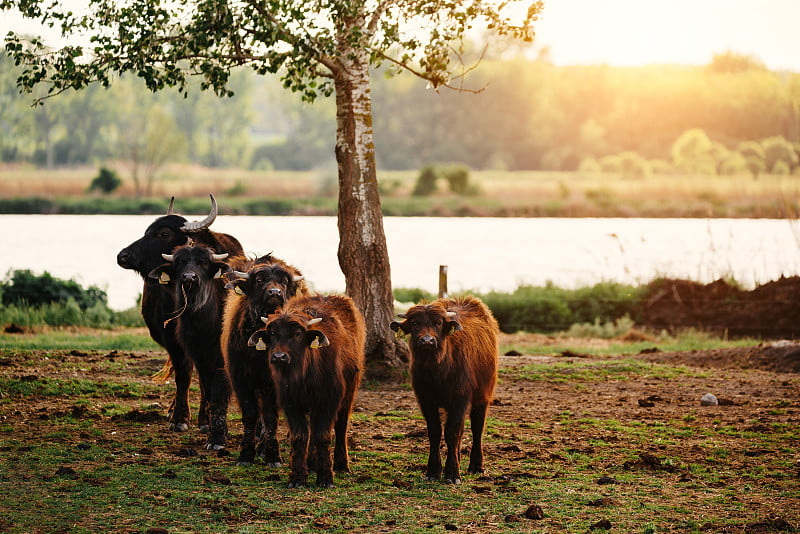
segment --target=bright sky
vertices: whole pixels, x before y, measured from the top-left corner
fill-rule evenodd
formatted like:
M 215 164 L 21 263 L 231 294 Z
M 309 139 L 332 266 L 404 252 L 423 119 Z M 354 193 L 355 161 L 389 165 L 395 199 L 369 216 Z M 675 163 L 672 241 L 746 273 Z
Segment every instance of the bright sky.
M 545 7 L 537 26 L 537 46 L 549 46 L 552 60 L 558 65 L 605 63 L 610 65 L 627 66 L 655 63 L 708 64 L 715 54 L 731 51 L 756 57 L 773 70 L 789 70 L 800 72 L 800 0 L 545 0 Z
M 654 63 L 707 64 L 714 54 L 731 51 L 756 57 L 772 69 L 800 72 L 800 0 L 545 0 L 545 9 L 537 25 L 537 47 L 549 46 L 551 59 L 558 65 L 601 63 L 626 66 Z M 34 31 L 35 27 L 14 14 L 4 13 L 0 17 L 0 37 L 12 29 L 18 32 Z M 81 4 L 79 0 L 62 0 L 69 4 Z

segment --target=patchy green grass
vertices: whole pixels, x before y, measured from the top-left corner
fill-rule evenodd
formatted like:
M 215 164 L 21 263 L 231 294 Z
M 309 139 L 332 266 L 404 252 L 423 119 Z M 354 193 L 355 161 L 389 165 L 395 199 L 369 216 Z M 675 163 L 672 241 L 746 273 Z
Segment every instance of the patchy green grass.
M 144 351 L 162 349 L 149 336 L 144 328 L 136 329 L 125 328 L 117 330 L 83 329 L 76 330 L 64 329 L 49 329 L 39 332 L 20 334 L 0 334 L 0 350 L 91 350 Z
M 577 361 L 571 360 L 553 363 L 530 364 L 512 368 L 505 368 L 500 370 L 500 377 L 513 380 L 540 381 L 559 383 L 575 383 L 605 381 L 615 381 L 648 378 L 661 379 L 673 379 L 681 376 L 702 377 L 708 376 L 710 372 L 679 366 L 672 366 L 645 362 L 630 358 L 626 359 Z
M 229 416 L 230 452 L 216 453 L 202 449 L 206 438 L 194 428 L 185 433 L 168 432 L 165 415 L 174 387 L 151 384 L 141 369 L 159 361 L 161 354 L 107 357 L 103 351 L 73 352 L 71 348 L 22 351 L 0 350 L 0 479 L 4 485 L 0 508 L 0 531 L 12 533 L 45 532 L 199 532 L 368 532 L 585 533 L 610 523 L 612 532 L 638 533 L 764 532 L 787 531 L 800 525 L 800 431 L 796 422 L 800 407 L 794 375 L 647 363 L 632 357 L 604 356 L 517 366 L 511 357 L 503 362 L 496 403 L 488 414 L 485 436 L 485 474 L 466 475 L 469 422 L 465 434 L 461 485 L 451 486 L 423 479 L 428 450 L 424 424 L 409 387 L 375 384 L 361 391 L 351 422 L 351 473 L 336 475 L 333 489 L 308 488 L 287 490 L 288 467 L 236 466 L 242 424 L 234 401 Z M 727 388 L 735 402 L 732 406 L 699 407 L 696 393 Z M 284 421 L 279 428 L 282 459 L 288 464 L 289 448 Z M 640 407 L 635 400 L 657 393 L 654 407 Z M 191 388 L 192 416 L 197 414 L 198 390 Z M 538 506 L 544 517 L 527 518 L 535 512 Z
M 549 355 L 570 352 L 593 356 L 602 356 L 635 355 L 644 350 L 656 348 L 664 352 L 672 352 L 724 348 L 745 347 L 759 344 L 760 340 L 747 338 L 725 339 L 703 331 L 687 330 L 673 336 L 663 333 L 645 340 L 636 341 L 588 339 L 579 337 L 570 337 L 565 333 L 555 334 L 550 336 L 521 334 L 505 336 L 501 339 L 500 353 L 504 354 L 513 350 L 523 354 L 538 355 Z

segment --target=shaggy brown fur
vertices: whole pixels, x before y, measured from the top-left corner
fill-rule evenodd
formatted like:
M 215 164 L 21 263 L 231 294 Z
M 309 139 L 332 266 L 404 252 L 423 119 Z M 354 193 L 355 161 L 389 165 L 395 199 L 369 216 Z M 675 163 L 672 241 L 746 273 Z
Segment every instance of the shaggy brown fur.
M 230 290 L 224 313 L 221 346 L 229 376 L 242 413 L 243 434 L 238 465 L 250 465 L 257 456 L 263 457 L 265 464 L 272 467 L 280 466 L 280 458 L 276 434 L 278 413 L 277 400 L 266 352 L 248 346 L 248 341 L 252 334 L 265 325 L 261 318 L 272 314 L 289 299 L 297 295 L 305 295 L 309 292 L 299 270 L 279 259 L 266 255 L 244 265 L 241 272 L 225 286 Z
M 447 414 L 444 430 L 447 453 L 444 474 L 446 483 L 459 483 L 460 446 L 463 433 L 465 413 L 469 405 L 473 439 L 468 472 L 479 473 L 483 471 L 482 435 L 487 411 L 492 398 L 497 376 L 498 356 L 498 324 L 485 304 L 475 297 L 440 299 L 428 304 L 420 304 L 410 308 L 404 316 L 404 322 L 394 322 L 389 326 L 399 334 L 410 334 L 412 384 L 427 426 L 430 447 L 426 475 L 429 480 L 438 480 L 442 472 L 439 449 L 442 431 L 439 410 L 444 409 Z
M 307 455 L 311 446 L 310 459 L 316 466 L 317 486 L 330 487 L 334 484 L 330 458 L 331 426 L 335 431 L 335 443 L 333 469 L 348 472 L 347 425 L 363 370 L 366 332 L 364 320 L 351 299 L 341 295 L 297 297 L 287 302 L 282 309 L 269 317 L 265 329 L 257 331 L 251 338 L 251 343 L 268 352 L 271 369 L 280 405 L 286 416 L 290 428 L 292 449 L 291 472 L 288 487 L 305 486 L 308 473 Z

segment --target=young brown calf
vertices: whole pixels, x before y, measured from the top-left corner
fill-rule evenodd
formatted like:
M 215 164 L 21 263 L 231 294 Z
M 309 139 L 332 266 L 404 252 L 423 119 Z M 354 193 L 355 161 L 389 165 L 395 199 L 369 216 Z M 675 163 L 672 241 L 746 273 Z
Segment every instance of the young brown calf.
M 291 471 L 288 487 L 300 487 L 306 484 L 308 472 L 309 434 L 312 459 L 316 465 L 317 487 L 333 487 L 333 477 L 330 458 L 331 427 L 335 425 L 335 443 L 333 469 L 348 472 L 347 431 L 348 420 L 363 369 L 366 332 L 364 320 L 349 297 L 338 295 L 297 297 L 290 300 L 276 313 L 264 319 L 266 327 L 254 333 L 249 342 L 259 350 L 268 351 L 270 365 L 280 404 L 290 428 L 292 450 Z
M 482 301 L 474 297 L 440 299 L 429 304 L 416 305 L 400 316 L 405 322 L 392 322 L 390 326 L 398 335 L 410 334 L 412 385 L 427 426 L 430 447 L 426 474 L 427 480 L 438 480 L 442 472 L 439 449 L 442 431 L 439 409 L 443 408 L 447 413 L 444 432 L 447 449 L 444 477 L 446 483 L 459 483 L 460 447 L 467 407 L 471 405 L 470 418 L 473 439 L 468 473 L 479 473 L 483 471 L 482 435 L 488 406 L 492 399 L 497 376 L 499 327 L 494 317 Z
M 265 255 L 242 267 L 243 272 L 233 271 L 233 280 L 224 286 L 232 291 L 227 298 L 223 322 L 221 346 L 228 371 L 242 414 L 243 434 L 238 465 L 250 465 L 257 455 L 263 456 L 265 464 L 272 467 L 280 467 L 280 459 L 276 435 L 278 411 L 277 400 L 266 352 L 247 345 L 250 336 L 265 325 L 260 318 L 273 313 L 291 297 L 308 293 L 303 277 L 299 270 L 270 255 Z M 256 449 L 256 435 L 260 443 Z

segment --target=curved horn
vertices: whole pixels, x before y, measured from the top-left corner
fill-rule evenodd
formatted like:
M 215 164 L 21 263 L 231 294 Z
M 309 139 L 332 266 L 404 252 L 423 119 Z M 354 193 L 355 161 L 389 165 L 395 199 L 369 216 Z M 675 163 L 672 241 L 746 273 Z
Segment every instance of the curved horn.
M 309 320 L 307 323 L 307 327 L 310 327 L 319 323 L 323 320 L 321 317 L 320 317 Z
M 458 315 L 457 314 L 456 312 L 449 311 L 445 313 L 448 318 L 454 318 Z
M 304 280 L 304 276 L 300 275 L 302 276 L 294 276 L 293 278 L 293 282 L 298 282 Z
M 242 272 L 234 270 L 233 273 L 237 278 L 242 279 L 249 279 L 250 275 L 250 274 L 246 272 Z
M 268 324 L 269 320 L 267 317 L 263 317 L 262 315 L 261 319 L 262 321 L 265 325 Z
M 173 262 L 174 260 L 174 255 L 162 254 L 161 253 L 162 258 L 167 261 L 169 262 Z
M 211 257 L 212 261 L 217 262 L 221 261 L 227 258 L 229 255 L 228 253 L 220 254 L 213 254 L 212 252 Z
M 174 198 L 176 197 L 172 196 L 170 201 L 168 209 L 166 215 L 173 215 L 174 213 Z
M 185 223 L 181 228 L 181 230 L 187 233 L 196 233 L 206 229 L 213 223 L 218 213 L 217 203 L 212 193 L 210 194 L 211 202 L 212 203 L 211 210 L 208 216 L 201 221 L 189 222 Z
M 398 316 L 397 317 L 405 319 L 406 318 L 406 314 L 404 313 L 400 313 L 396 315 Z

